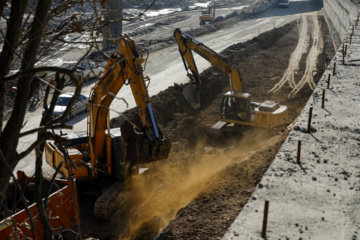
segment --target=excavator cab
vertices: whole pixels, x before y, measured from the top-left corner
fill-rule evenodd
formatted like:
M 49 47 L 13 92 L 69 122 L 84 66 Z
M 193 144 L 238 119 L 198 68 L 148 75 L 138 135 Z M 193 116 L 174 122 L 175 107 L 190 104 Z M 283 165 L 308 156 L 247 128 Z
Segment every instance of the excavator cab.
M 250 122 L 251 118 L 251 98 L 250 94 L 246 93 L 228 92 L 223 96 L 221 104 L 221 113 L 220 120 L 222 121 L 229 122 L 226 120 L 230 120 L 230 122 L 235 121 L 239 121 Z

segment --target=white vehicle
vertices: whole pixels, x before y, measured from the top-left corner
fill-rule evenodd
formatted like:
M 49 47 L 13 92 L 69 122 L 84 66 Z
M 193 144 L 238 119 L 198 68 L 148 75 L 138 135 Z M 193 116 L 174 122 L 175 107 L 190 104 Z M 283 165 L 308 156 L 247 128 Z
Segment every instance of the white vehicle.
M 279 0 L 279 6 L 278 4 L 279 8 L 287 8 L 289 5 L 289 0 Z
M 85 82 L 91 79 L 92 78 L 98 77 L 104 70 L 104 68 L 100 67 L 95 63 L 83 62 L 81 62 L 77 67 L 76 73 L 80 79 L 82 76 Z
M 69 103 L 71 98 L 73 97 L 73 93 L 65 93 L 60 95 L 54 109 L 53 113 L 53 117 L 56 117 L 64 113 Z M 72 107 L 70 114 L 68 115 L 66 119 L 67 121 L 71 119 L 71 117 L 79 113 L 86 111 L 88 102 L 88 97 L 85 97 L 87 96 L 81 94 Z

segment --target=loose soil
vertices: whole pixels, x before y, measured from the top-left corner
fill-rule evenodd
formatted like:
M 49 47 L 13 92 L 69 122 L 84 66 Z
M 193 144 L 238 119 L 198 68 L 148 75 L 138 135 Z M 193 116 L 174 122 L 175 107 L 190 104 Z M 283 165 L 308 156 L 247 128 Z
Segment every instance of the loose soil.
M 322 16 L 308 16 L 266 33 L 244 43 L 235 44 L 220 53 L 229 60 L 242 72 L 245 82 L 245 91 L 252 95 L 254 101 L 261 102 L 272 99 L 289 108 L 289 127 L 285 129 L 278 129 L 277 133 L 262 130 L 250 129 L 244 135 L 237 133 L 216 137 L 209 131 L 210 127 L 218 121 L 220 101 L 223 94 L 230 90 L 227 77 L 213 66 L 201 73 L 203 85 L 201 95 L 201 108 L 194 110 L 181 94 L 183 85 L 175 85 L 152 97 L 152 105 L 162 132 L 172 141 L 172 150 L 168 159 L 143 166 L 149 169 L 144 173 L 127 179 L 124 184 L 124 190 L 119 199 L 122 205 L 112 222 L 95 221 L 90 213 L 96 196 L 88 193 L 80 195 L 82 236 L 103 239 L 221 239 L 224 234 L 246 203 L 271 163 L 287 135 L 292 123 L 300 113 L 334 53 L 326 24 Z M 293 51 L 298 51 L 298 64 L 293 71 L 293 79 L 282 79 L 285 72 L 291 72 Z M 324 44 L 314 58 L 311 48 L 320 41 Z M 313 26 L 318 23 L 318 35 L 310 34 L 310 28 L 303 30 L 304 26 Z M 112 127 L 119 127 L 124 120 L 120 117 L 111 121 Z M 130 118 L 135 112 L 135 108 L 124 113 Z M 275 90 L 273 88 L 281 81 L 285 82 Z M 305 49 L 297 50 L 299 41 Z M 303 76 L 309 72 L 309 67 L 313 68 L 304 80 Z M 309 61 L 309 55 L 316 61 Z

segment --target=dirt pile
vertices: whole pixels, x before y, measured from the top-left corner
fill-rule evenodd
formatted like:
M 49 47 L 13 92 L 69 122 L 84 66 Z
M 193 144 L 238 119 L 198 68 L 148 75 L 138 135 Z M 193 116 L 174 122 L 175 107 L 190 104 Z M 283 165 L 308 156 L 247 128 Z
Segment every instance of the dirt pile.
M 262 131 L 255 131 L 251 138 L 237 138 L 222 144 L 211 139 L 208 130 L 218 120 L 221 97 L 229 89 L 227 77 L 215 68 L 211 67 L 202 73 L 203 86 L 201 94 L 201 108 L 194 110 L 181 94 L 183 86 L 176 85 L 152 97 L 153 108 L 162 131 L 171 139 L 173 146 L 169 158 L 160 162 L 153 163 L 147 166 L 150 170 L 127 182 L 128 190 L 123 196 L 124 207 L 120 215 L 120 220 L 115 223 L 119 227 L 116 239 L 152 239 L 162 232 L 157 239 L 208 239 L 221 238 L 234 219 L 245 204 L 266 170 L 271 163 L 278 149 L 287 136 L 287 130 L 274 136 Z M 236 67 L 242 71 L 245 81 L 245 88 L 253 97 L 253 101 L 274 100 L 288 106 L 290 122 L 294 121 L 304 106 L 312 91 L 310 85 L 304 85 L 295 97 L 287 98 L 292 89 L 290 85 L 285 85 L 276 93 L 270 91 L 281 78 L 288 66 L 290 56 L 298 46 L 300 20 L 273 30 L 244 43 L 235 44 L 220 53 L 233 62 Z M 324 41 L 324 49 L 317 59 L 317 71 L 313 77 L 317 83 L 333 53 L 332 46 L 325 21 L 320 17 L 320 27 Z M 310 49 L 310 44 L 302 57 L 295 78 L 298 82 L 306 69 L 306 56 Z M 123 121 L 121 117 L 111 121 L 112 127 L 117 127 Z M 125 113 L 129 118 L 136 112 L 133 108 Z

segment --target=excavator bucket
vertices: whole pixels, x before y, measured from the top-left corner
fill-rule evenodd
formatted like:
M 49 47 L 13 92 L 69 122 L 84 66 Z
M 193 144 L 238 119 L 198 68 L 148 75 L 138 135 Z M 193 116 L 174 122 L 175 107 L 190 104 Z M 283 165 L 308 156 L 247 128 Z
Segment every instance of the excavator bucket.
M 152 148 L 149 155 L 150 156 L 150 160 L 151 162 L 161 160 L 167 159 L 171 149 L 171 144 L 169 139 L 165 138 L 162 141 L 155 145 L 150 145 Z
M 149 133 L 143 134 L 139 134 L 135 132 L 133 126 L 126 120 L 121 126 L 121 132 L 126 148 L 127 155 L 126 158 L 126 162 L 130 163 L 130 165 L 136 165 L 139 163 L 145 163 L 157 161 L 166 159 L 170 153 L 171 145 L 170 140 L 162 135 L 160 131 L 161 138 L 160 136 L 156 141 Z M 137 113 L 132 120 L 133 123 L 138 124 L 140 123 L 140 119 Z
M 147 163 L 162 160 L 167 159 L 168 156 L 170 152 L 171 146 L 169 139 L 165 138 L 162 139 L 161 142 L 152 142 L 147 139 L 138 139 L 137 143 L 131 142 L 127 148 L 133 152 L 128 152 L 128 159 L 132 164 L 130 165 L 135 165 L 138 163 Z
M 194 109 L 196 109 L 200 107 L 200 96 L 199 98 L 200 92 L 200 88 L 197 86 L 193 84 L 191 84 L 183 88 L 183 94 L 186 99 L 191 105 Z

